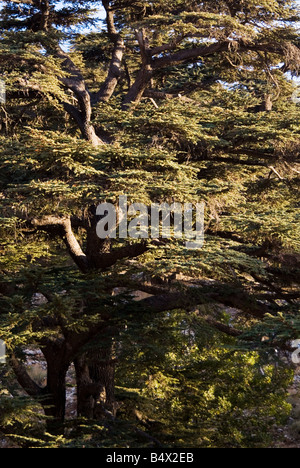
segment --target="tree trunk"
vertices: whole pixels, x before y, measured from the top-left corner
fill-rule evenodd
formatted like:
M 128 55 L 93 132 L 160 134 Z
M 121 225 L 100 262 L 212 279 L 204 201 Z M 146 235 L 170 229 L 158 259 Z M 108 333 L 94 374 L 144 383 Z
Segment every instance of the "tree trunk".
M 52 361 L 48 361 L 47 372 L 47 385 L 43 392 L 46 395 L 42 402 L 45 414 L 49 419 L 47 419 L 47 429 L 52 434 L 61 434 L 63 431 L 63 425 L 65 417 L 66 397 L 66 375 L 69 365 L 66 363 L 62 363 L 56 358 L 54 356 Z
M 89 368 L 90 376 L 93 382 L 97 384 L 102 386 L 104 390 L 100 396 L 100 407 L 96 405 L 95 410 L 95 417 L 103 408 L 107 410 L 115 416 L 116 411 L 115 410 L 116 405 L 115 396 L 115 362 L 113 358 L 113 351 L 111 347 L 105 350 L 102 350 L 94 356 L 92 360 L 89 364 Z
M 77 392 L 77 417 L 84 417 L 88 419 L 93 419 L 94 417 L 96 404 L 104 387 L 94 385 L 92 380 L 90 377 L 89 369 L 85 355 L 84 357 L 77 358 L 74 362 L 76 374 Z
M 107 348 L 92 352 L 76 359 L 75 364 L 77 385 L 77 408 L 78 416 L 82 416 L 90 419 L 94 419 L 106 417 L 107 412 L 115 416 L 117 405 L 115 399 L 115 362 L 113 358 L 113 346 Z
M 80 124 L 80 128 L 83 138 L 89 142 L 95 147 L 100 146 L 104 144 L 103 140 L 97 136 L 96 132 L 93 126 L 87 121 L 88 122 L 83 122 Z
M 41 404 L 47 417 L 47 430 L 52 434 L 59 434 L 63 433 L 63 426 L 65 415 L 66 393 L 66 374 L 69 366 L 69 362 L 63 358 L 58 349 L 52 345 L 42 349 L 47 362 L 47 384 L 45 388 L 40 388 L 27 372 L 26 366 L 22 362 L 18 360 L 14 352 L 12 352 L 9 361 L 15 373 L 17 379 L 22 388 L 34 399 Z
M 42 351 L 45 357 L 47 364 L 47 384 L 43 391 L 44 398 L 41 402 L 47 417 L 47 430 L 52 434 L 63 434 L 64 426 L 66 403 L 66 375 L 71 362 L 69 353 L 65 341 L 57 339 L 56 341 L 48 341 L 46 345 L 42 347 Z

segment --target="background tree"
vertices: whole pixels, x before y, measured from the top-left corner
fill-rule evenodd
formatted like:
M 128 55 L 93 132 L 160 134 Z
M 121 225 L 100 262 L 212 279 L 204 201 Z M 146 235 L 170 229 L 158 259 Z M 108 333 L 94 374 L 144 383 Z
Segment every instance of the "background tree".
M 1 252 L 1 337 L 7 342 L 12 370 L 24 391 L 43 407 L 51 433 L 61 432 L 65 418 L 66 374 L 71 363 L 75 363 L 78 416 L 105 421 L 106 437 L 102 431 L 93 443 L 140 444 L 192 444 L 196 433 L 199 446 L 223 446 L 231 433 L 230 446 L 247 446 L 267 442 L 262 436 L 276 417 L 286 413 L 284 388 L 288 378 L 269 363 L 261 375 L 259 356 L 252 350 L 263 336 L 270 336 L 264 346 L 285 348 L 290 336 L 273 333 L 278 317 L 294 317 L 299 307 L 299 217 L 298 213 L 299 139 L 298 106 L 292 99 L 295 89 L 289 75 L 299 71 L 298 11 L 293 2 L 218 2 L 177 1 L 162 2 L 116 1 L 65 3 L 50 1 L 4 2 L 1 22 L 0 69 L 7 86 L 7 104 L 1 107 Z M 206 242 L 202 251 L 187 251 L 182 241 L 158 239 L 153 241 L 101 241 L 96 235 L 96 206 L 103 201 L 115 203 L 120 194 L 128 194 L 128 202 L 206 202 Z M 47 365 L 47 384 L 42 387 L 29 375 L 25 351 L 30 346 L 41 349 Z M 102 7 L 106 15 L 105 28 L 87 34 L 83 28 L 96 22 L 94 8 Z M 220 349 L 223 344 L 234 344 L 241 338 L 248 346 L 237 355 Z M 250 423 L 245 422 L 245 408 L 253 413 Z M 253 425 L 256 437 L 249 441 L 249 426 Z M 143 293 L 142 300 L 133 300 L 138 291 Z M 242 382 L 236 398 L 236 382 Z

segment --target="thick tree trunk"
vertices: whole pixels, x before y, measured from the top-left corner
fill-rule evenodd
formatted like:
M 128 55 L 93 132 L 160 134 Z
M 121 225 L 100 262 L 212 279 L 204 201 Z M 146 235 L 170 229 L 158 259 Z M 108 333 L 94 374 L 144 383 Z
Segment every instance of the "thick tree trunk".
M 53 360 L 48 361 L 47 372 L 47 385 L 43 392 L 45 394 L 45 398 L 41 401 L 46 415 L 48 417 L 47 422 L 47 430 L 52 434 L 61 434 L 63 431 L 63 426 L 65 417 L 66 401 L 66 375 L 69 365 L 61 362 L 53 356 Z
M 103 386 L 104 392 L 100 396 L 100 407 L 95 406 L 95 416 L 97 416 L 97 410 L 101 412 L 102 407 L 107 410 L 115 416 L 115 409 L 116 405 L 115 396 L 115 362 L 113 358 L 112 352 L 112 348 L 108 348 L 107 350 L 103 350 L 92 358 L 94 359 L 89 363 L 89 370 L 92 381 L 99 385 Z
M 61 355 L 57 352 L 55 347 L 53 346 L 42 349 L 47 361 L 47 385 L 43 388 L 39 387 L 32 379 L 28 373 L 25 365 L 17 359 L 14 353 L 11 353 L 10 362 L 19 383 L 26 392 L 29 395 L 41 404 L 47 417 L 46 423 L 48 432 L 52 434 L 59 434 L 63 433 L 63 426 L 65 415 L 66 393 L 66 374 L 69 366 L 69 362 L 63 359 Z
M 94 419 L 95 409 L 96 405 L 101 393 L 103 390 L 103 386 L 99 386 L 95 385 L 90 377 L 89 369 L 85 355 L 84 357 L 77 358 L 74 362 L 76 374 L 77 392 L 77 413 L 78 417 L 84 417 L 88 419 Z
M 90 123 L 89 121 L 84 122 L 83 120 L 79 125 L 83 138 L 93 145 L 92 146 L 96 147 L 100 146 L 104 144 L 103 140 L 101 140 L 101 138 L 97 136 L 95 129 Z
M 78 416 L 82 416 L 90 419 L 94 419 L 106 417 L 107 412 L 114 416 L 116 412 L 117 405 L 115 399 L 115 361 L 113 358 L 113 350 L 111 345 L 107 349 L 103 349 L 85 355 L 75 360 L 75 364 L 77 385 L 77 406 Z
M 59 434 L 63 433 L 66 407 L 66 375 L 71 362 L 71 354 L 65 341 L 62 337 L 55 340 L 45 340 L 45 344 L 41 349 L 45 357 L 47 364 L 47 384 L 43 391 L 43 400 L 41 401 L 47 418 L 47 430 L 52 434 Z

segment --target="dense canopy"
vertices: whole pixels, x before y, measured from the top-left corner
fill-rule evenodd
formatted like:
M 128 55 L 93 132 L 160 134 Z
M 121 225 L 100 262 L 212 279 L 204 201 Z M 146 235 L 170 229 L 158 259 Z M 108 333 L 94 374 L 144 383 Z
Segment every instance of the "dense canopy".
M 0 368 L 0 437 L 22 447 L 265 447 L 271 444 L 274 426 L 284 424 L 291 412 L 286 395 L 295 370 L 290 360 L 291 341 L 300 338 L 299 301 L 300 244 L 299 184 L 300 164 L 298 77 L 300 68 L 299 7 L 291 0 L 204 1 L 186 0 L 148 1 L 130 0 L 102 1 L 3 0 L 0 22 L 0 77 L 6 88 L 6 103 L 0 104 L 0 339 L 6 343 L 7 361 Z M 100 239 L 97 235 L 97 206 L 103 202 L 117 204 L 120 195 L 126 195 L 129 203 L 186 203 L 205 203 L 205 244 L 200 250 L 188 250 L 183 239 Z M 70 387 L 76 387 L 75 409 L 70 410 Z M 31 355 L 39 356 L 39 365 L 32 364 Z

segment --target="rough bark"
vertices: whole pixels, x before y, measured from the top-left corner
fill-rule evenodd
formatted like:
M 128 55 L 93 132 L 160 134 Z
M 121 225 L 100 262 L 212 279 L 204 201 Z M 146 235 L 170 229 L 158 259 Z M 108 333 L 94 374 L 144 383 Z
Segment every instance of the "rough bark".
M 112 56 L 108 72 L 107 77 L 104 83 L 101 87 L 98 93 L 97 93 L 92 97 L 92 101 L 93 105 L 94 105 L 101 101 L 106 102 L 110 99 L 113 94 L 121 76 L 122 68 L 122 63 L 125 51 L 125 46 L 124 41 L 121 34 L 117 30 L 115 25 L 114 16 L 114 12 L 111 8 L 110 3 L 112 2 L 108 1 L 102 1 L 103 6 L 106 12 L 106 19 L 108 35 L 110 39 L 114 46 L 113 49 Z
M 71 219 L 68 217 L 63 217 L 63 218 L 52 216 L 46 216 L 40 219 L 35 219 L 31 220 L 31 225 L 39 229 L 47 231 L 51 230 L 56 229 L 58 234 L 64 241 L 68 249 L 70 255 L 78 267 L 82 272 L 88 272 L 89 267 L 86 255 L 83 251 L 78 242 L 73 232 L 72 228 Z
M 62 70 L 68 73 L 67 77 L 60 78 L 61 83 L 68 89 L 72 91 L 78 102 L 78 108 L 69 103 L 63 103 L 65 109 L 76 122 L 82 134 L 83 138 L 90 142 L 94 146 L 99 146 L 105 143 L 97 135 L 95 129 L 91 123 L 92 113 L 92 107 L 91 96 L 85 82 L 83 75 L 70 58 L 58 45 L 53 54 L 56 57 L 62 60 Z
M 96 403 L 103 389 L 102 385 L 98 387 L 93 382 L 90 376 L 89 369 L 87 362 L 84 356 L 74 359 L 75 370 L 76 372 L 77 398 L 77 417 L 84 417 L 88 419 L 94 419 L 95 409 Z
M 47 417 L 46 423 L 48 431 L 53 434 L 59 434 L 63 432 L 63 424 L 65 417 L 66 391 L 66 375 L 69 365 L 69 361 L 65 359 L 57 353 L 53 347 L 47 348 L 44 352 L 47 362 L 47 385 L 43 388 L 37 385 L 29 375 L 25 365 L 19 361 L 13 352 L 11 356 L 10 361 L 18 382 L 26 393 L 37 401 L 42 405 L 44 412 Z
M 131 105 L 135 105 L 139 103 L 143 96 L 145 91 L 147 88 L 153 76 L 153 70 L 151 64 L 148 64 L 140 70 L 134 83 L 124 99 L 122 107 L 123 110 L 127 110 Z
M 141 57 L 142 61 L 142 66 L 140 70 L 134 83 L 130 89 L 123 102 L 123 106 L 122 106 L 124 110 L 128 109 L 131 104 L 135 104 L 140 102 L 147 87 L 153 76 L 153 71 L 151 51 L 149 44 L 149 41 L 145 34 L 144 30 L 140 31 L 136 31 L 136 38 L 139 44 Z
M 40 2 L 41 8 L 41 18 L 40 29 L 46 31 L 48 31 L 49 27 L 50 11 L 50 4 L 48 0 L 44 0 Z
M 69 366 L 69 362 L 59 361 L 56 355 L 52 354 L 51 359 L 47 358 L 47 385 L 43 392 L 44 394 L 44 398 L 42 402 L 46 416 L 48 416 L 47 424 L 48 430 L 52 433 L 56 433 L 60 434 L 63 430 L 63 424 L 65 419 L 66 399 L 66 375 Z
M 104 348 L 93 354 L 89 361 L 89 371 L 92 381 L 97 385 L 101 386 L 104 390 L 102 397 L 100 400 L 100 407 L 95 406 L 95 414 L 96 418 L 103 408 L 114 415 L 116 414 L 115 387 L 115 368 L 116 362 L 114 356 L 113 344 L 108 344 L 106 348 Z
M 115 417 L 117 405 L 115 399 L 115 361 L 113 357 L 113 350 L 111 344 L 100 350 L 87 353 L 80 357 L 75 359 L 74 364 L 75 364 L 77 388 L 77 415 L 90 419 L 97 419 L 105 417 L 106 410 Z
M 55 233 L 62 238 L 66 246 L 71 257 L 80 270 L 84 273 L 94 270 L 104 270 L 116 264 L 120 260 L 127 258 L 134 258 L 140 256 L 148 250 L 148 245 L 144 242 L 129 244 L 123 247 L 113 250 L 111 244 L 110 240 L 103 240 L 98 238 L 96 234 L 96 228 L 97 220 L 95 214 L 91 219 L 89 225 L 83 224 L 87 232 L 87 249 L 86 254 L 82 249 L 73 231 L 72 225 L 72 221 L 70 217 L 64 217 L 46 216 L 40 219 L 35 219 L 31 220 L 31 226 L 47 232 Z

